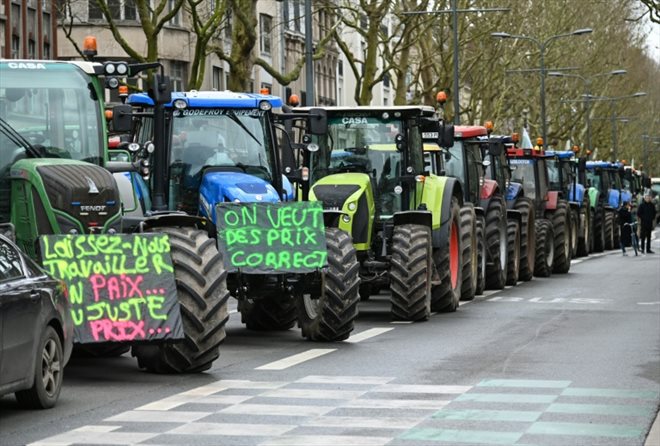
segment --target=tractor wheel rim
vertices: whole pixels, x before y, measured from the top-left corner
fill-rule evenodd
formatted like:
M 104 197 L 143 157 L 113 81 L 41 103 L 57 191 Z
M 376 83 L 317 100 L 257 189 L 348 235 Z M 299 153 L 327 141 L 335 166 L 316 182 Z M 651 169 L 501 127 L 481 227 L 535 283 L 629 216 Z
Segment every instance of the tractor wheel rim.
M 449 243 L 449 261 L 450 277 L 452 289 L 456 289 L 458 282 L 459 260 L 459 248 L 457 224 L 453 224 L 451 228 L 450 238 Z

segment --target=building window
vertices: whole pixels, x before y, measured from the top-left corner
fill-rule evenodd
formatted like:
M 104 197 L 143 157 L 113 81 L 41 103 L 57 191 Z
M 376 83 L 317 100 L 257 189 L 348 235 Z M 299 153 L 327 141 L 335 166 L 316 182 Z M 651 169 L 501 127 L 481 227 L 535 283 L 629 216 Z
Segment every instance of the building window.
M 213 83 L 212 88 L 217 91 L 221 91 L 225 89 L 224 88 L 223 84 L 224 80 L 223 69 L 219 67 L 214 66 L 213 69 Z
M 338 76 L 339 78 L 343 77 L 343 60 L 338 60 L 337 70 Z
M 135 0 L 105 0 L 110 13 L 112 20 L 137 20 L 137 11 L 135 3 Z M 96 0 L 88 0 L 88 20 L 106 20 Z
M 28 42 L 28 59 L 36 59 L 36 45 L 34 40 L 30 39 Z
M 389 88 L 390 86 L 390 77 L 388 73 L 385 73 L 383 76 L 383 85 L 385 88 Z
M 169 22 L 170 26 L 181 26 L 181 8 L 179 8 L 179 9 Z M 168 0 L 168 6 L 170 11 L 174 10 L 176 6 L 176 0 Z
M 20 57 L 20 40 L 18 36 L 14 35 L 12 35 L 11 44 L 11 57 L 15 59 L 21 58 Z
M 271 38 L 272 17 L 268 15 L 264 14 L 260 14 L 260 39 L 261 53 L 267 55 L 271 55 L 271 44 L 272 36 Z
M 184 91 L 185 86 L 184 82 L 185 72 L 185 62 L 177 61 L 172 61 L 170 65 L 170 78 L 173 91 Z
M 44 43 L 43 50 L 43 58 L 45 59 L 49 59 L 51 58 L 50 49 L 50 44 L 48 43 Z
M 294 17 L 294 30 L 297 32 L 302 32 L 301 23 L 301 0 L 292 0 L 293 5 Z

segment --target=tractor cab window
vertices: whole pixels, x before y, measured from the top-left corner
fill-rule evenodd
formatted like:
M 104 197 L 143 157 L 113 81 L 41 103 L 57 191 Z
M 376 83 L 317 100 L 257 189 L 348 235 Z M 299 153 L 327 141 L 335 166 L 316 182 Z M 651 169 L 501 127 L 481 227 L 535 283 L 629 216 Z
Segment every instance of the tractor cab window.
M 594 170 L 588 170 L 587 173 L 587 182 L 590 187 L 594 187 L 598 190 L 602 191 L 601 177 L 600 176 L 598 172 Z
M 383 215 L 390 215 L 401 209 L 401 197 L 393 191 L 399 183 L 402 173 L 402 153 L 396 149 L 395 137 L 405 132 L 403 124 L 400 120 L 387 120 L 371 116 L 344 116 L 328 118 L 328 130 L 326 134 L 313 137 L 321 150 L 310 155 L 312 183 L 329 175 L 351 172 L 367 174 L 370 180 L 376 201 L 380 204 L 379 209 Z M 423 161 L 421 150 L 421 135 L 414 141 L 409 141 L 409 144 L 420 144 L 420 148 L 417 161 L 420 173 L 423 169 Z
M 551 190 L 561 190 L 562 188 L 561 180 L 560 175 L 560 170 L 559 161 L 554 159 L 547 162 L 548 170 L 548 178 L 549 186 Z
M 461 180 L 465 178 L 464 171 L 463 146 L 464 142 L 461 140 L 455 140 L 453 146 L 449 149 L 450 157 L 445 164 L 445 169 L 448 176 L 456 178 Z
M 512 171 L 511 181 L 516 182 L 521 184 L 523 188 L 525 196 L 533 200 L 537 198 L 536 182 L 534 161 L 530 159 L 520 159 L 514 158 L 510 160 Z
M 102 115 L 91 78 L 74 65 L 54 64 L 39 64 L 46 68 L 40 69 L 9 68 L 18 65 L 10 62 L 2 62 L 0 68 L 0 128 L 4 136 L 0 148 L 0 171 L 19 159 L 27 157 L 62 158 L 85 161 L 97 164 L 103 164 L 104 151 Z

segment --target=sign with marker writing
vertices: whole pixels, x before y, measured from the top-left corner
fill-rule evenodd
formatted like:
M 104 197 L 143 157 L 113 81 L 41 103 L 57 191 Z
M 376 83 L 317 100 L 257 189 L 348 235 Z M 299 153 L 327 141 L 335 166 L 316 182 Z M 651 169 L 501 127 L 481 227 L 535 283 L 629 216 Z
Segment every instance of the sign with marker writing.
M 40 239 L 43 266 L 52 276 L 62 280 L 67 285 L 74 326 L 74 342 L 81 343 L 146 341 L 165 339 L 182 339 L 184 336 L 171 257 L 169 240 L 166 234 L 142 233 L 102 235 L 91 234 L 71 235 L 42 235 Z
M 295 202 L 291 203 L 219 203 L 216 208 L 219 250 L 224 254 L 227 271 L 234 272 L 260 274 L 294 272 L 312 272 L 327 265 L 327 253 L 322 206 L 320 202 Z

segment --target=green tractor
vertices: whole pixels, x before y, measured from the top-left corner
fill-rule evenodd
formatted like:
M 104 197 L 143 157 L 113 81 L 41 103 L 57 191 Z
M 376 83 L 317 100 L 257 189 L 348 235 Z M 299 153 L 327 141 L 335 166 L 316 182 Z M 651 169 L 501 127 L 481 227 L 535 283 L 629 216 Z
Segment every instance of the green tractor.
M 43 235 L 65 234 L 74 238 L 89 240 L 95 236 L 102 240 L 124 233 L 124 203 L 135 198 L 134 188 L 119 189 L 116 178 L 134 175 L 131 165 L 108 161 L 108 141 L 104 107 L 105 87 L 117 88 L 118 77 L 128 77 L 146 69 L 157 68 L 158 64 L 127 64 L 123 62 L 76 62 L 0 60 L 0 222 L 14 226 L 16 243 L 36 261 L 44 261 L 39 238 Z M 77 345 L 110 354 L 122 353 L 132 346 L 148 345 L 153 347 L 148 356 L 138 357 L 140 364 L 151 371 L 166 373 L 187 373 L 207 370 L 219 356 L 219 346 L 225 338 L 225 324 L 228 318 L 226 272 L 222 259 L 209 232 L 211 228 L 204 219 L 155 209 L 151 216 L 143 218 L 137 232 L 169 235 L 169 247 L 173 268 L 172 285 L 181 314 L 183 337 L 179 340 L 160 335 L 156 341 L 149 333 L 130 342 L 119 336 L 110 338 L 113 342 L 94 344 L 80 343 Z M 116 131 L 127 130 L 130 123 L 130 106 L 118 105 L 114 110 L 114 127 Z M 162 73 L 155 76 L 154 93 L 158 102 L 169 102 L 169 89 Z M 106 321 L 111 326 L 123 324 L 115 315 Z M 137 235 L 123 235 L 127 240 L 138 240 Z M 87 293 L 79 298 L 92 299 Z
M 394 319 L 412 321 L 428 320 L 432 311 L 454 311 L 458 308 L 462 283 L 460 209 L 463 200 L 460 185 L 455 179 L 426 174 L 424 163 L 424 146 L 433 146 L 438 150 L 452 144 L 452 127 L 443 125 L 436 117 L 433 108 L 421 106 L 396 107 L 323 107 L 327 114 L 328 130 L 325 135 L 315 135 L 310 146 L 314 151 L 301 152 L 303 159 L 297 164 L 302 167 L 304 181 L 300 182 L 303 198 L 322 202 L 326 212 L 335 212 L 339 227 L 352 235 L 360 266 L 361 298 L 365 299 L 385 288 L 391 290 L 391 314 Z M 295 112 L 307 113 L 311 109 L 301 108 Z

